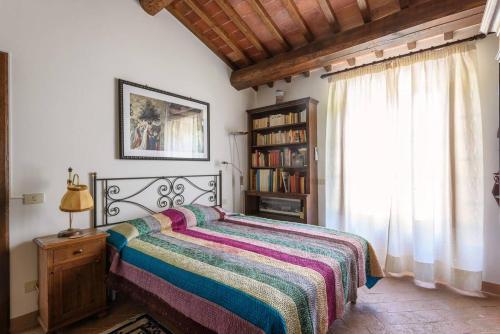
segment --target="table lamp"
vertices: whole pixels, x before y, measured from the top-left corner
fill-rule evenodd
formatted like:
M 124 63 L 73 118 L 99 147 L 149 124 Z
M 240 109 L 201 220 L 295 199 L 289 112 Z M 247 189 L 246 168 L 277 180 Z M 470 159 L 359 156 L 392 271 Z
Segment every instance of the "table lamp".
M 77 237 L 82 236 L 82 230 L 74 228 L 72 228 L 73 212 L 81 212 L 89 210 L 93 208 L 93 200 L 87 186 L 79 184 L 79 175 L 77 174 L 72 175 L 72 169 L 71 166 L 68 170 L 67 190 L 63 197 L 62 197 L 59 209 L 64 212 L 69 212 L 69 229 L 58 232 L 58 237 Z

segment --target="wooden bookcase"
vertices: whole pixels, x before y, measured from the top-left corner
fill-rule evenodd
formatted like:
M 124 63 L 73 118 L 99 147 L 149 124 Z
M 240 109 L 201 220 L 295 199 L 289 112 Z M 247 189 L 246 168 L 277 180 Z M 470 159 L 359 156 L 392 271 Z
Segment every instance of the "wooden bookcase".
M 248 190 L 245 194 L 245 214 L 316 225 L 318 225 L 318 219 L 317 159 L 316 155 L 317 145 L 317 101 L 310 97 L 278 104 L 247 110 L 248 118 Z M 296 206 L 300 202 L 300 210 L 295 210 L 287 213 L 282 212 L 263 212 L 264 208 L 261 204 L 262 200 L 277 199 L 294 200 Z M 276 139 L 270 140 L 269 135 L 264 142 L 262 136 L 271 134 L 286 142 L 276 143 Z M 282 115 L 289 115 L 284 124 L 274 124 L 275 122 L 282 123 L 283 119 Z M 254 120 L 261 120 L 260 127 L 254 127 Z M 273 118 L 273 125 L 266 118 Z M 291 184 L 294 177 L 295 187 Z M 260 143 L 256 140 L 260 134 Z M 261 159 L 257 158 L 259 152 Z

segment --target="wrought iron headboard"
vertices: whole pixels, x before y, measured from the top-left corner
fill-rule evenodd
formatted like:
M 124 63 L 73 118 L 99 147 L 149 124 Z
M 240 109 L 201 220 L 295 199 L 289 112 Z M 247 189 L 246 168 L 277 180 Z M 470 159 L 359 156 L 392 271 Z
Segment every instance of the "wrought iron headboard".
M 121 212 L 120 205 L 125 205 L 134 206 L 141 209 L 145 212 L 151 214 L 179 205 L 188 204 L 194 204 L 199 201 L 204 200 L 213 206 L 222 206 L 222 170 L 218 174 L 206 175 L 168 176 L 144 177 L 102 178 L 97 177 L 97 173 L 91 173 L 92 191 L 94 203 L 94 207 L 92 217 L 94 227 L 104 227 L 120 223 L 122 221 L 109 221 L 110 216 L 116 218 Z M 137 197 L 155 186 L 157 186 L 154 200 L 148 201 L 150 203 L 144 203 Z M 120 196 L 121 188 L 127 181 L 139 182 L 144 181 L 144 184 L 137 186 L 136 190 L 127 190 L 127 194 Z M 185 195 L 186 187 L 196 192 L 190 196 L 192 197 L 189 203 L 185 203 Z M 152 209 L 152 204 L 155 205 Z

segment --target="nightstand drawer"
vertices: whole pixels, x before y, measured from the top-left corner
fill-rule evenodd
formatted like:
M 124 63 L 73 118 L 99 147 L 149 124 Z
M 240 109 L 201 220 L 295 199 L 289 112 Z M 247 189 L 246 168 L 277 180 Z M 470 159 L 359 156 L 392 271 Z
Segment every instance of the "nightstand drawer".
M 100 255 L 103 249 L 104 245 L 103 246 L 104 241 L 102 240 L 95 240 L 84 242 L 74 244 L 70 246 L 63 248 L 53 250 L 53 263 L 56 264 L 63 262 L 77 259 L 83 257 L 98 255 Z

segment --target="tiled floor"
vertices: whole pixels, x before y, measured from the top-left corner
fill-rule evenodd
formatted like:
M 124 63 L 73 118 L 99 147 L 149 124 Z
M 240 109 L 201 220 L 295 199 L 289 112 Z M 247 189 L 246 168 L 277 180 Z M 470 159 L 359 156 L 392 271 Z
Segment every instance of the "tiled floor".
M 357 304 L 347 306 L 349 310 L 343 319 L 335 321 L 328 334 L 358 334 L 393 333 L 397 334 L 416 333 L 434 334 L 441 333 L 452 334 L 479 333 L 500 334 L 500 297 L 479 298 L 462 296 L 445 288 L 432 290 L 416 287 L 409 278 L 400 279 L 392 278 L 387 278 L 380 281 L 371 291 L 363 287 L 360 291 Z
M 348 306 L 344 319 L 336 321 L 328 334 L 356 334 L 395 333 L 399 334 L 414 333 L 421 333 L 430 334 L 439 333 L 462 334 L 466 333 L 477 334 L 481 333 L 500 334 L 500 298 L 496 297 L 482 298 L 461 296 L 444 288 L 435 290 L 430 290 L 417 287 L 408 279 L 386 278 L 380 282 L 371 290 L 364 288 L 360 290 L 357 304 Z M 70 328 L 62 333 L 80 333 L 91 334 L 98 333 L 143 311 L 142 307 L 129 303 L 119 303 L 112 308 L 110 313 L 107 317 L 100 319 L 91 319 L 78 324 Z M 40 329 L 35 329 L 24 334 L 38 334 L 42 333 Z

